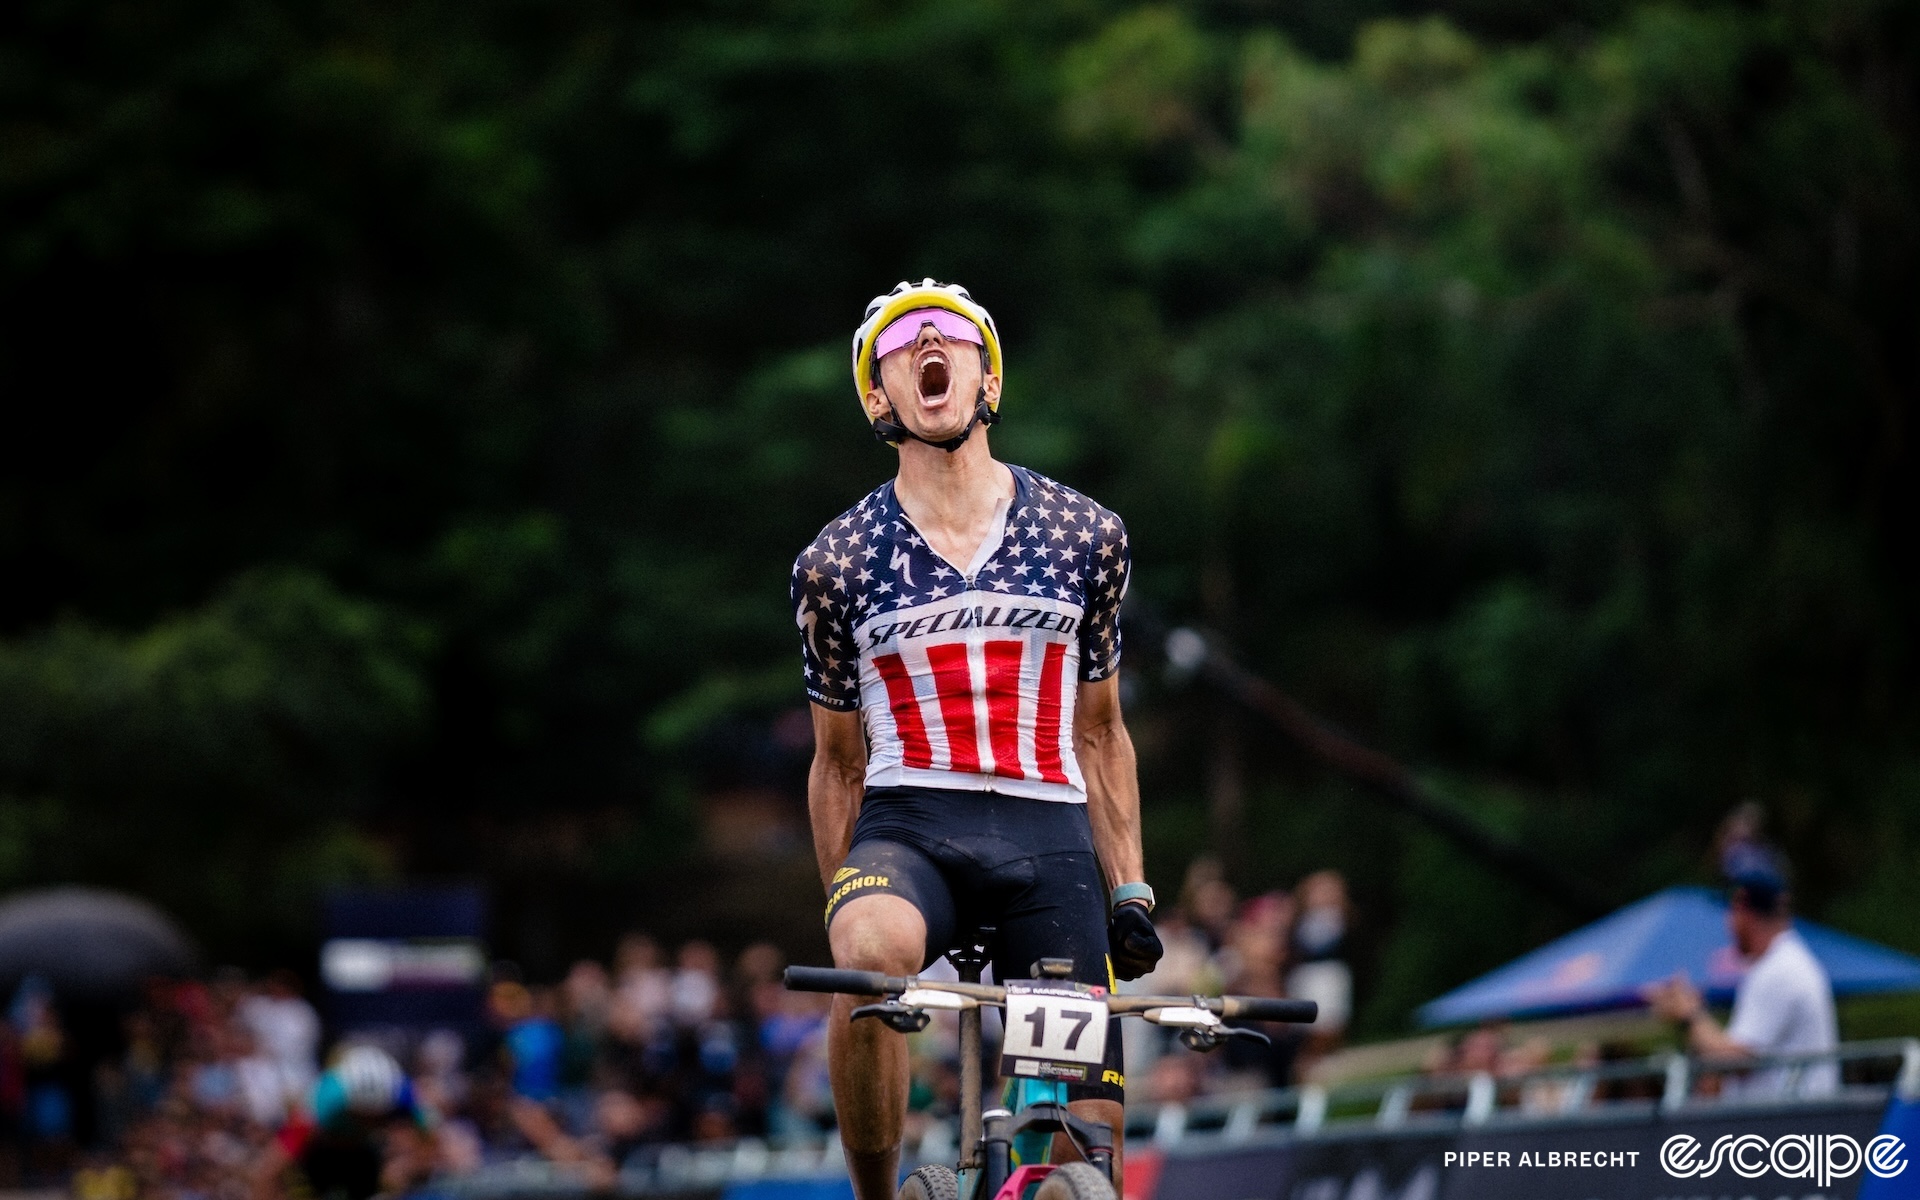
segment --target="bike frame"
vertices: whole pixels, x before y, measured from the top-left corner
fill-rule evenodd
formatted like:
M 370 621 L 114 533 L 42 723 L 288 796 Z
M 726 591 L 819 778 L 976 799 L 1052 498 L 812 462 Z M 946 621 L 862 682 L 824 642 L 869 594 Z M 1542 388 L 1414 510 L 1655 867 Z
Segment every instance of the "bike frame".
M 1087 1151 L 1087 1158 L 1112 1181 L 1112 1130 L 1074 1116 L 1067 1110 L 1067 1087 L 1061 1082 L 1022 1079 L 1009 1080 L 1003 1090 L 1003 1108 L 983 1110 L 982 1008 L 974 1005 L 959 1013 L 961 1157 L 957 1170 L 961 1200 L 1015 1200 L 1032 1183 L 1053 1169 L 1050 1160 L 1055 1133 L 1065 1132 Z M 985 945 L 977 945 L 948 953 L 962 983 L 978 985 L 990 956 Z
M 960 1193 L 964 1200 L 1019 1200 L 1027 1187 L 1056 1169 L 1050 1160 L 1055 1134 L 1067 1134 L 1083 1152 L 1083 1157 L 1109 1180 L 1113 1180 L 1112 1130 L 1103 1123 L 1076 1118 L 1067 1108 L 1064 1084 L 1022 1080 L 1010 1082 L 1008 1090 L 1013 1109 L 995 1109 L 984 1114 L 982 1147 L 986 1161 L 977 1174 L 962 1172 Z M 1045 1099 L 1031 1098 L 1029 1087 L 1050 1097 Z

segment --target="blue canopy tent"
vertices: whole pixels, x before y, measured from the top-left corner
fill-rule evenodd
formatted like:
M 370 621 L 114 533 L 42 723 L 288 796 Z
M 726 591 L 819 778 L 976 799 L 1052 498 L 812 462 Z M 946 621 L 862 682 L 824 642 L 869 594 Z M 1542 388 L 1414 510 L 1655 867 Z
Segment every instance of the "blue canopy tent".
M 1449 1026 L 1490 1019 L 1562 1016 L 1639 1005 L 1643 986 L 1684 971 L 1715 1004 L 1729 1001 L 1744 970 L 1725 926 L 1725 900 L 1712 889 L 1674 886 L 1536 950 L 1421 1007 L 1418 1015 L 1423 1026 Z M 1808 921 L 1795 920 L 1795 928 L 1828 973 L 1837 997 L 1920 989 L 1920 959 Z

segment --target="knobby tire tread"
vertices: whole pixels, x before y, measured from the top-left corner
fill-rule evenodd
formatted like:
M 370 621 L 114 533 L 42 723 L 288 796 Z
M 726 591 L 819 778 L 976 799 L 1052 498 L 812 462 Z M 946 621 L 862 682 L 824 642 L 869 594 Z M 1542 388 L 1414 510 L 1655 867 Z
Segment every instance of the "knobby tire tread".
M 1079 1162 L 1064 1165 L 1048 1174 L 1041 1182 L 1032 1200 L 1116 1200 L 1116 1194 L 1111 1183 L 1098 1169 L 1087 1163 Z
M 917 1168 L 902 1183 L 897 1193 L 897 1200 L 959 1200 L 959 1186 L 956 1173 L 950 1168 L 940 1165 L 928 1165 Z

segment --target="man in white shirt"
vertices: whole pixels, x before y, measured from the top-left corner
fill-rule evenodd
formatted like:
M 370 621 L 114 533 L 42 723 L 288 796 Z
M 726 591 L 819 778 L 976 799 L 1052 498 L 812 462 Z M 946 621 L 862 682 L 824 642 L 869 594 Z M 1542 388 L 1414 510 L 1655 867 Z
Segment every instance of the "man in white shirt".
M 1827 1053 L 1837 1047 L 1837 1024 L 1830 981 L 1819 963 L 1792 927 L 1783 875 L 1769 862 L 1755 861 L 1736 874 L 1726 921 L 1737 948 L 1751 965 L 1737 987 L 1730 1022 L 1723 1030 L 1707 1011 L 1701 994 L 1683 974 L 1649 988 L 1645 995 L 1657 1014 L 1683 1025 L 1690 1050 L 1704 1058 L 1737 1061 L 1772 1055 Z M 1797 1068 L 1785 1067 L 1752 1073 L 1743 1079 L 1729 1081 L 1724 1093 L 1751 1099 L 1829 1094 L 1839 1086 L 1836 1068 L 1831 1062 Z
M 298 978 L 283 970 L 270 976 L 258 991 L 239 1002 L 238 1017 L 253 1037 L 256 1055 L 274 1066 L 287 1106 L 295 1105 L 304 1099 L 318 1077 L 317 1055 L 322 1030 L 317 1013 L 301 994 Z

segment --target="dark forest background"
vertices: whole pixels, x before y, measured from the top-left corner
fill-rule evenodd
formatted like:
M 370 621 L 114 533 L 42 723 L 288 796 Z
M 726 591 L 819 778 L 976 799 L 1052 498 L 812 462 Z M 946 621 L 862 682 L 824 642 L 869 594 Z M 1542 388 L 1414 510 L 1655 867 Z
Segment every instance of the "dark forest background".
M 337 883 L 481 878 L 493 891 L 499 948 L 547 974 L 631 925 L 817 950 L 817 880 L 793 842 L 727 851 L 714 811 L 800 815 L 806 739 L 786 570 L 812 533 L 891 471 L 850 394 L 845 345 L 867 297 L 908 276 L 962 280 L 999 318 L 1010 366 L 997 452 L 1092 493 L 1131 524 L 1138 612 L 1212 628 L 1244 662 L 1358 736 L 1412 764 L 1445 801 L 1617 902 L 1712 872 L 1706 844 L 1731 805 L 1760 802 L 1812 915 L 1920 952 L 1920 573 L 1916 494 L 1917 8 L 1891 0 L 1636 5 L 1612 0 L 1205 0 L 1141 7 L 1095 0 L 684 0 L 660 3 L 23 0 L 0 19 L 0 888 L 76 879 L 135 889 L 178 913 L 219 960 L 310 962 L 320 892 Z M 1353 879 L 1363 935 L 1361 1028 L 1399 1029 L 1413 1005 L 1577 921 L 1290 750 L 1137 641 L 1126 681 L 1147 796 L 1150 874 L 1166 890 L 1208 849 L 1250 890 L 1336 865 Z

